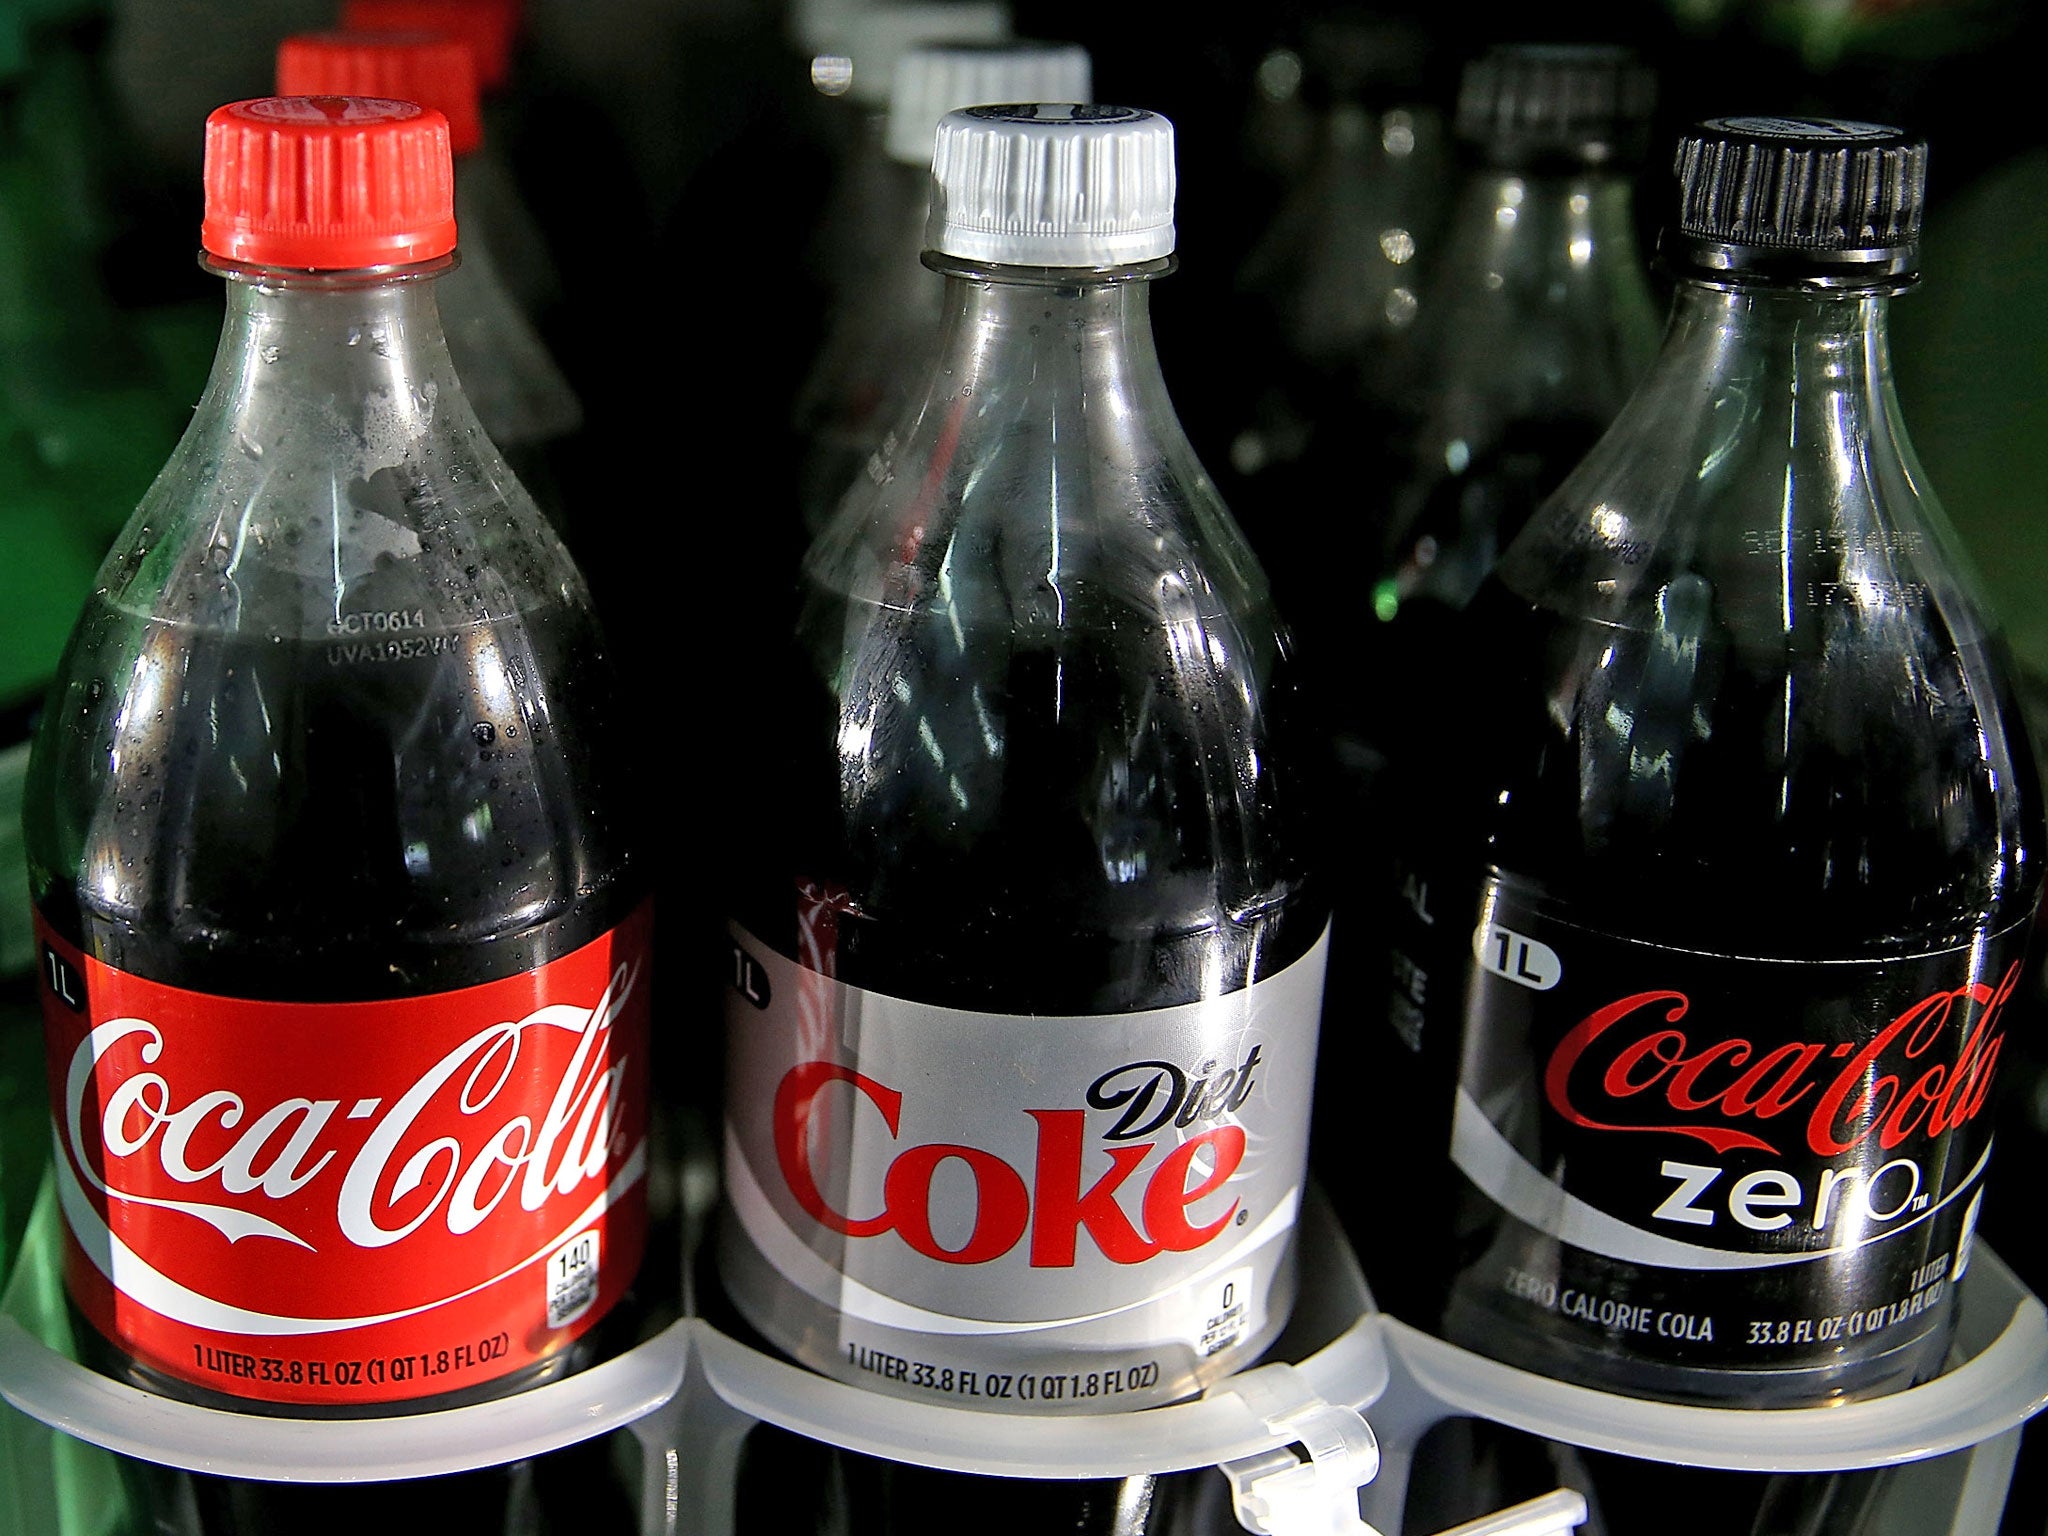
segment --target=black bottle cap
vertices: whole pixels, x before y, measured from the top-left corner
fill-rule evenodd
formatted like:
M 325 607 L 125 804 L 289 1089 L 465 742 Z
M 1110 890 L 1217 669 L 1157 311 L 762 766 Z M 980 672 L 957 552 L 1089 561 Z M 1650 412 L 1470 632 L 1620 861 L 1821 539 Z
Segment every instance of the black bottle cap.
M 1647 130 L 1655 99 L 1655 75 L 1626 47 L 1595 44 L 1521 44 L 1497 47 L 1466 65 L 1462 78 L 1456 122 L 1457 135 L 1493 166 L 1512 169 L 1578 169 L 1616 165 L 1626 168 L 1642 163 L 1647 147 Z
M 1674 167 L 1679 199 L 1676 217 L 1659 242 L 1666 262 L 1684 274 L 1744 276 L 1814 286 L 1902 286 L 1917 277 L 1917 249 L 1923 211 L 1927 149 L 1925 142 L 1883 125 L 1819 118 L 1733 117 L 1704 121 L 1680 138 Z

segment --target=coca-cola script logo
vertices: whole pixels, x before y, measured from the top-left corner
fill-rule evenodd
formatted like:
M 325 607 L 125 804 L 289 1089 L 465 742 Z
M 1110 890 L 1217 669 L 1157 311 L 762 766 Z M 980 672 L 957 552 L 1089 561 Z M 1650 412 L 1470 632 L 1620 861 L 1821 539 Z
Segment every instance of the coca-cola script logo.
M 87 1316 L 136 1354 L 195 1381 L 235 1370 L 233 1354 L 192 1348 L 193 1338 L 289 1341 L 299 1391 L 234 1390 L 306 1401 L 350 1401 L 343 1387 L 368 1353 L 383 1362 L 383 1397 L 417 1395 L 433 1388 L 395 1385 L 391 1350 L 444 1345 L 479 1378 L 514 1369 L 587 1327 L 629 1280 L 644 1238 L 648 912 L 535 972 L 442 994 L 367 1003 L 278 1004 L 186 992 L 103 966 L 47 935 L 46 1013 L 63 1207 L 75 1245 L 70 1279 Z M 601 1253 L 602 1281 L 586 1272 Z M 560 1258 L 563 1276 L 541 1274 Z
M 382 1248 L 407 1238 L 438 1214 L 451 1235 L 471 1233 L 512 1193 L 526 1213 L 604 1174 L 614 1147 L 614 1118 L 629 1060 L 609 1054 L 611 1028 L 630 998 L 635 977 L 620 966 L 593 1008 L 551 1004 L 514 1021 L 491 1023 L 450 1049 L 388 1106 L 378 1099 L 357 1100 L 346 1118 L 374 1122 L 335 1180 L 334 1223 L 344 1241 L 362 1249 Z M 232 1243 L 252 1237 L 277 1239 L 314 1252 L 317 1245 L 288 1226 L 232 1200 L 279 1202 L 296 1194 L 334 1165 L 340 1151 L 329 1134 L 342 1100 L 288 1096 L 253 1116 L 242 1095 L 222 1088 L 183 1093 L 172 1085 L 178 1063 L 165 1059 L 164 1032 L 147 1018 L 119 1018 L 95 1028 L 71 1055 L 65 1084 L 66 1142 L 75 1169 L 109 1200 L 181 1212 L 213 1227 Z M 528 1035 L 549 1027 L 572 1033 L 574 1049 L 539 1120 L 503 1102 Z M 138 1192 L 168 1183 L 210 1194 L 210 1199 L 171 1198 Z M 114 1084 L 96 1110 L 92 1100 L 109 1081 Z M 469 1137 L 434 1134 L 451 1124 Z M 132 1188 L 105 1182 L 101 1167 Z
M 1624 997 L 1588 1015 L 1560 1040 L 1544 1069 L 1544 1092 L 1551 1108 L 1571 1124 L 1598 1131 L 1656 1132 L 1693 1138 L 1722 1153 L 1740 1148 L 1781 1155 L 1782 1148 L 1765 1134 L 1781 1116 L 1796 1115 L 1806 1148 L 1819 1158 L 1835 1158 L 1873 1140 L 1888 1153 L 1914 1137 L 1938 1138 L 1977 1117 L 1987 1104 L 2002 1044 L 2001 1016 L 2017 985 L 2020 968 L 2015 962 L 1996 986 L 1975 982 L 1933 993 L 1914 1003 L 1863 1042 L 1793 1042 L 1766 1048 L 1744 1035 L 1708 1033 L 1699 1041 L 1686 1029 L 1692 1002 L 1683 991 L 1644 991 Z M 1953 1058 L 1936 1050 L 1944 1040 L 1962 1041 Z
M 1119 1265 L 1137 1265 L 1166 1252 L 1184 1253 L 1203 1248 L 1240 1219 L 1239 1203 L 1220 1199 L 1246 1156 L 1247 1132 L 1232 1119 L 1252 1093 L 1262 1048 L 1254 1045 L 1237 1067 L 1207 1061 L 1193 1074 L 1170 1062 L 1146 1059 L 1102 1073 L 1085 1092 L 1088 1107 L 1020 1110 L 1033 1127 L 1034 1155 L 1024 1167 L 983 1146 L 934 1139 L 894 1152 L 878 1186 L 835 1207 L 824 1191 L 835 1182 L 819 1164 L 835 1151 L 816 1144 L 850 1137 L 844 1121 L 830 1122 L 838 1135 L 814 1136 L 828 1091 L 849 1092 L 900 1142 L 907 1114 L 904 1093 L 846 1065 L 821 1059 L 801 1063 L 783 1075 L 774 1097 L 773 1130 L 777 1163 L 788 1191 L 806 1214 L 833 1233 L 860 1239 L 895 1233 L 913 1252 L 949 1265 L 979 1265 L 1004 1257 L 1026 1240 L 1032 1268 L 1074 1267 L 1083 1232 L 1106 1258 Z M 963 1240 L 949 1247 L 936 1233 L 934 1186 L 947 1163 L 957 1163 L 972 1181 L 972 1223 Z M 1090 1109 L 1115 1117 L 1096 1129 L 1110 1164 L 1084 1187 Z

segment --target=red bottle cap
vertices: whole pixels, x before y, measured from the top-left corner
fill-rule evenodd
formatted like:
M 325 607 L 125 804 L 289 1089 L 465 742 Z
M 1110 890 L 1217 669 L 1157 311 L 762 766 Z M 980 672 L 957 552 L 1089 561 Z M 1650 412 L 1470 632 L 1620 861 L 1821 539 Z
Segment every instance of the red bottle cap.
M 441 112 L 448 120 L 451 149 L 458 157 L 479 147 L 483 133 L 474 49 L 463 40 L 443 33 L 336 31 L 294 35 L 280 43 L 276 64 L 276 89 L 279 96 L 349 95 L 413 101 Z
M 253 265 L 329 270 L 413 263 L 448 254 L 456 244 L 448 122 L 439 111 L 406 101 L 338 96 L 258 98 L 216 108 L 206 123 L 202 246 L 213 256 Z
M 485 90 L 503 86 L 509 75 L 519 16 L 517 0 L 345 0 L 341 8 L 341 27 L 354 31 L 430 31 L 462 39 L 474 49 L 478 80 Z

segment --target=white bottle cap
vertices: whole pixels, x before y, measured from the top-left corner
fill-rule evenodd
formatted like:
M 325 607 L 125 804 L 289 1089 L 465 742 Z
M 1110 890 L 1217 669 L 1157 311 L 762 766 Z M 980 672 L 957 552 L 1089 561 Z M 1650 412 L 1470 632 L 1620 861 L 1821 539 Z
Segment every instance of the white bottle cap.
M 818 52 L 844 55 L 851 60 L 851 77 L 846 97 L 868 108 L 886 108 L 898 60 L 911 49 L 932 43 L 999 43 L 1011 37 L 1012 20 L 1009 0 L 925 0 L 921 3 L 870 4 L 839 10 L 813 34 Z
M 949 110 L 991 103 L 1088 101 L 1093 94 L 1091 62 L 1087 49 L 1075 44 L 1015 43 L 1007 44 L 937 44 L 915 47 L 898 58 L 892 84 L 886 139 L 887 154 L 899 162 L 924 167 L 931 164 L 937 123 Z
M 927 248 L 945 254 L 991 264 L 1086 268 L 1129 265 L 1167 256 L 1174 250 L 1175 169 L 1172 122 L 1146 110 L 1100 105 L 1040 104 L 973 107 L 950 112 L 939 122 L 933 160 L 933 204 L 927 231 Z

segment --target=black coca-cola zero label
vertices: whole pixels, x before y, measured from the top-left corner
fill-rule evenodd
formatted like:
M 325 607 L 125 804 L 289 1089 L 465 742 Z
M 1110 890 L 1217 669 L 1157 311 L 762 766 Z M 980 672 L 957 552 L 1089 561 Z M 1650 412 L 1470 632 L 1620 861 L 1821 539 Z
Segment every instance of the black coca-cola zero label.
M 1788 961 L 1685 950 L 1584 928 L 1529 883 L 1495 873 L 1480 905 L 1451 1149 L 1454 1161 L 1483 1197 L 1488 1220 L 1457 1287 L 1500 1322 L 1639 1360 L 1687 1367 L 1796 1370 L 1891 1352 L 1942 1326 L 1968 1259 L 1991 1146 L 1991 1097 L 2024 948 L 2025 924 L 1952 948 L 1879 960 Z

